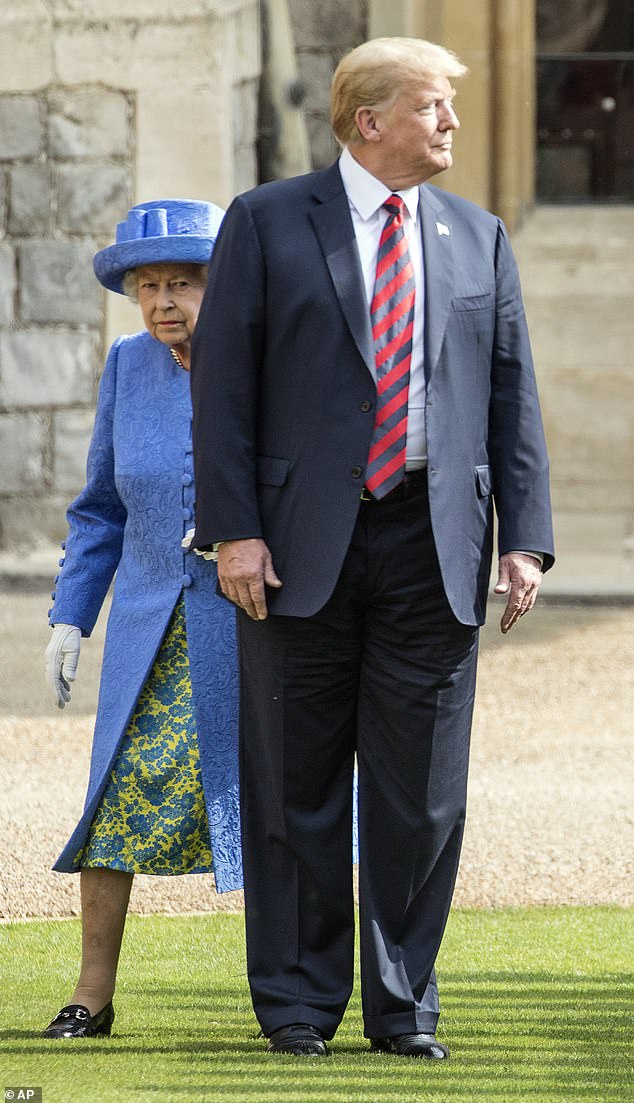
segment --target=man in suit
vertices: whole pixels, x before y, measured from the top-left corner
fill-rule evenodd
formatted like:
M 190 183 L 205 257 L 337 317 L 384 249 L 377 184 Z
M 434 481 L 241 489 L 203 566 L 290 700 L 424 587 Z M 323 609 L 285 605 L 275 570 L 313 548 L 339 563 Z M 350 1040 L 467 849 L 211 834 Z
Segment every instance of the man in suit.
M 450 906 L 462 839 L 479 625 L 484 621 L 492 552 L 493 500 L 498 514 L 499 592 L 509 593 L 501 624 L 504 633 L 533 605 L 542 573 L 553 561 L 547 459 L 516 267 L 501 220 L 424 182 L 452 164 L 452 134 L 458 127 L 451 81 L 467 71 L 451 52 L 421 40 L 393 38 L 364 43 L 341 61 L 332 83 L 332 121 L 343 155 L 327 170 L 262 186 L 234 200 L 221 227 L 193 345 L 194 454 L 197 498 L 195 547 L 217 555 L 221 589 L 238 607 L 241 674 L 241 772 L 248 972 L 255 1011 L 271 1051 L 323 1056 L 345 1010 L 353 979 L 353 896 L 350 872 L 353 762 L 358 760 L 361 976 L 365 1035 L 377 1051 L 444 1060 L 449 1050 L 435 1038 L 439 1007 L 434 965 Z

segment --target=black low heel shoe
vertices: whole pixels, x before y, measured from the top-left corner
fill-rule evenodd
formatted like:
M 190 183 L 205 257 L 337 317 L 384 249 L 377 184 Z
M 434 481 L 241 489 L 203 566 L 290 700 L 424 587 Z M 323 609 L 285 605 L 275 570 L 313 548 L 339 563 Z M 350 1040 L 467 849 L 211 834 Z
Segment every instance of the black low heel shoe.
M 64 1038 L 91 1037 L 102 1034 L 110 1037 L 112 1025 L 115 1017 L 112 1000 L 96 1015 L 92 1016 L 84 1005 L 73 1004 L 64 1006 L 43 1032 L 43 1037 L 54 1038 Z

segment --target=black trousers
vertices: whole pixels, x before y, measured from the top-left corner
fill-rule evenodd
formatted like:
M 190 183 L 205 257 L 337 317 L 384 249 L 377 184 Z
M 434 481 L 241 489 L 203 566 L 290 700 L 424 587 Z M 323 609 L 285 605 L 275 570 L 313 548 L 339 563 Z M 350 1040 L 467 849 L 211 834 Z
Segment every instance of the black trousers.
M 351 857 L 353 768 L 357 753 L 359 806 L 361 982 L 365 1034 L 369 1038 L 435 1030 L 439 1011 L 434 965 L 446 922 L 458 867 L 465 812 L 469 744 L 476 674 L 478 630 L 457 622 L 445 597 L 430 525 L 425 487 L 406 500 L 361 503 L 353 538 L 334 593 L 324 608 L 309 618 L 271 617 L 259 623 L 239 614 L 241 682 L 241 778 L 248 973 L 255 1012 L 265 1035 L 292 1022 L 310 1023 L 332 1038 L 344 1012 L 353 984 L 354 920 Z

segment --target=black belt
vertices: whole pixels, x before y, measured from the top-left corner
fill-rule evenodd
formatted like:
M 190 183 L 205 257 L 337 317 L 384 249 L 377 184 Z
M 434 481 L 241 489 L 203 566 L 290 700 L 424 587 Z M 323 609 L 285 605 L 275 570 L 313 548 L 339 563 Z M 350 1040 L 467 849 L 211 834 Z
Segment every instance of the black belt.
M 404 500 L 420 495 L 427 487 L 427 472 L 425 467 L 404 473 L 403 479 L 395 488 L 380 499 L 375 499 L 365 486 L 361 493 L 361 501 L 380 504 Z

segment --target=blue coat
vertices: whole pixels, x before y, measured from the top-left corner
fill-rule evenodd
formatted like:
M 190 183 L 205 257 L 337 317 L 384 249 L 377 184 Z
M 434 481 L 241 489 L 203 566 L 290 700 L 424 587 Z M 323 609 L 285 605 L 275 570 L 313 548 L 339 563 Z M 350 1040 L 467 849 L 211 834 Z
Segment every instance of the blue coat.
M 237 711 L 238 692 L 234 608 L 216 595 L 216 566 L 181 549 L 182 536 L 193 524 L 194 496 L 189 375 L 174 361 L 169 351 L 146 332 L 117 339 L 110 351 L 100 386 L 94 431 L 89 453 L 87 485 L 68 510 L 69 533 L 50 617 L 51 623 L 68 623 L 80 627 L 84 637 L 90 635 L 115 572 L 116 578 L 106 636 L 88 790 L 82 818 L 53 868 L 66 872 L 77 871 L 73 860 L 85 840 L 137 701 L 149 673 L 178 598 L 183 592 L 195 717 L 217 887 L 221 892 L 242 887 L 238 794 Z

